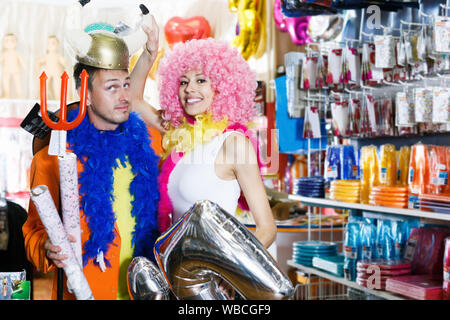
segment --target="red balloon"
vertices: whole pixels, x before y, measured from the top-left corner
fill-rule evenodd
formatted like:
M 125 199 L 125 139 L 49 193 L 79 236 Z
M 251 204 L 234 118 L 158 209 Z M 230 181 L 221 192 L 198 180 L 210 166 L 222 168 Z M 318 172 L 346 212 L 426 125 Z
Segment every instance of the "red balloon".
M 211 30 L 210 26 L 208 22 L 204 17 L 200 16 L 195 16 L 190 18 L 174 17 L 168 20 L 164 28 L 165 37 L 170 47 L 172 47 L 174 43 L 181 42 L 185 42 L 192 39 L 202 39 L 210 37 Z

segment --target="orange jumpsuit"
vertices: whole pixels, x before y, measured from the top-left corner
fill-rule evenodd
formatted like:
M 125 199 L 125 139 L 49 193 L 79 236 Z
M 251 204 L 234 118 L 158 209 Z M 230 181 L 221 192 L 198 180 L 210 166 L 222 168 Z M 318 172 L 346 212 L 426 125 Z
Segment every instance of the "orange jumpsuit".
M 119 276 L 119 266 L 121 239 L 116 222 L 115 222 L 115 237 L 113 243 L 105 255 L 105 259 L 109 260 L 111 267 L 106 268 L 105 272 L 102 272 L 99 266 L 94 265 L 92 260 L 82 269 L 88 282 L 94 297 L 97 300 L 115 300 L 117 296 Z M 22 230 L 24 235 L 26 252 L 28 260 L 41 272 L 46 273 L 57 269 L 55 265 L 47 258 L 44 244 L 48 236 L 32 201 L 30 201 L 27 220 L 23 226 Z M 30 187 L 31 189 L 39 185 L 46 185 L 50 192 L 57 208 L 59 207 L 59 182 L 58 161 L 57 156 L 52 156 L 48 155 L 48 145 L 36 153 L 32 161 L 30 173 Z M 83 216 L 83 212 L 80 208 L 81 241 L 82 245 L 89 239 L 90 231 L 87 222 Z M 153 129 L 149 129 L 152 139 L 152 147 L 157 155 L 161 153 L 161 138 L 158 132 Z M 64 288 L 63 299 L 75 299 L 74 295 L 69 293 L 67 289 L 67 279 L 64 274 Z M 56 271 L 53 281 L 52 299 L 56 299 L 57 287 L 56 277 L 57 275 Z M 83 170 L 83 165 L 79 160 L 77 164 L 79 174 Z

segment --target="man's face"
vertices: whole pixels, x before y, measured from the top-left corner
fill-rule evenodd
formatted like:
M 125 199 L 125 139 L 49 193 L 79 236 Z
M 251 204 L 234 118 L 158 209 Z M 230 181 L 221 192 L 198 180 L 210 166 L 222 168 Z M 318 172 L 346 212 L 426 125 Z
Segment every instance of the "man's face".
M 92 90 L 88 90 L 87 103 L 88 107 L 87 110 L 90 122 L 99 130 L 115 130 L 118 125 L 128 120 L 129 116 L 130 108 L 129 102 L 130 98 L 130 78 L 127 70 L 109 70 L 101 69 L 96 71 L 92 85 Z

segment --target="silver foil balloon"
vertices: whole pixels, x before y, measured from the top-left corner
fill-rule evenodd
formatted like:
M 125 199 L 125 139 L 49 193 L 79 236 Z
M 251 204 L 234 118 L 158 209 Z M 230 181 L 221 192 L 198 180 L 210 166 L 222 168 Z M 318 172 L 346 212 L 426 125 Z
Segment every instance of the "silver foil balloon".
M 289 299 L 294 295 L 294 289 L 289 279 L 280 269 L 277 263 L 250 231 L 234 217 L 214 203 L 206 201 L 199 201 L 188 211 L 164 234 L 156 241 L 154 250 L 157 262 L 172 291 L 178 299 L 205 300 L 225 300 L 230 299 L 219 288 L 218 283 L 222 279 L 229 283 L 243 298 L 252 300 Z
M 127 275 L 127 282 L 131 300 L 170 300 L 170 289 L 164 277 L 158 267 L 154 265 L 151 261 L 144 257 L 135 257 L 129 265 Z

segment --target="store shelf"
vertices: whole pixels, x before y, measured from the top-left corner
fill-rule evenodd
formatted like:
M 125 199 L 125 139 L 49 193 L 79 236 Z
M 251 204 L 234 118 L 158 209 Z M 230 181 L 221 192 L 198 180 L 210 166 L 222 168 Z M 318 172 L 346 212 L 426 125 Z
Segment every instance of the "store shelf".
M 446 214 L 433 212 L 410 209 L 393 208 L 381 206 L 376 206 L 357 203 L 350 203 L 344 202 L 321 198 L 314 198 L 295 195 L 290 194 L 288 197 L 292 200 L 300 201 L 303 205 L 320 207 L 324 207 L 340 209 L 352 209 L 372 212 L 387 213 L 389 214 L 400 215 L 439 220 L 446 221 L 450 221 L 450 214 Z
M 339 283 L 346 286 L 366 292 L 378 297 L 390 300 L 408 300 L 408 298 L 390 292 L 379 290 L 374 290 L 358 285 L 355 281 L 350 281 L 344 278 L 335 276 L 331 274 L 312 267 L 308 267 L 294 262 L 292 260 L 288 260 L 287 263 L 290 266 L 303 271 L 307 273 L 316 275 L 330 280 L 334 282 Z

